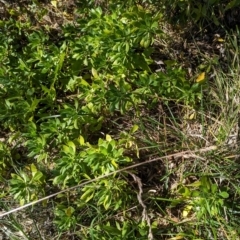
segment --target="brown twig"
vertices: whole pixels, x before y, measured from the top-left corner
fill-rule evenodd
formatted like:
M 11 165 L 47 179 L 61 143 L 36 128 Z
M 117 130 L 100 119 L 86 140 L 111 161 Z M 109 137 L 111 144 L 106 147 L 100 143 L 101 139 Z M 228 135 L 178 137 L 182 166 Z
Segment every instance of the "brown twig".
M 148 240 L 153 240 L 152 228 L 151 227 L 151 222 L 147 212 L 147 208 L 142 199 L 142 195 L 143 191 L 142 188 L 142 184 L 141 179 L 134 174 L 128 171 L 126 172 L 131 175 L 136 183 L 138 184 L 139 191 L 137 195 L 137 198 L 139 203 L 142 207 L 143 208 L 142 215 L 142 220 L 147 222 L 147 224 L 149 228 Z

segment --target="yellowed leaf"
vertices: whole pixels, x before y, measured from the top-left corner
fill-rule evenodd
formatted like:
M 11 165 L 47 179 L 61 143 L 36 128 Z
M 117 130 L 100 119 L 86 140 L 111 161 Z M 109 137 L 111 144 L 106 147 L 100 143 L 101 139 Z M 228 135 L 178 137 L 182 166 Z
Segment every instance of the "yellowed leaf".
M 182 213 L 183 218 L 186 218 L 189 214 L 192 208 L 192 206 L 191 205 L 187 205 L 184 209 Z
M 52 2 L 51 0 L 51 4 L 56 8 L 57 8 L 57 1 L 53 0 Z
M 199 74 L 196 80 L 197 83 L 202 82 L 204 79 L 205 81 L 205 72 L 201 72 L 203 73 Z
M 112 159 L 111 163 L 112 163 L 113 166 L 117 169 L 118 168 L 118 164 Z
M 173 237 L 167 240 L 179 240 L 184 238 L 184 236 L 179 235 L 174 237 Z
M 106 139 L 109 143 L 112 139 L 111 136 L 107 134 L 106 135 Z
M 196 118 L 196 112 L 192 112 L 194 113 L 190 114 L 189 119 L 191 120 Z
M 217 41 L 220 42 L 224 42 L 225 40 L 221 38 L 218 38 Z

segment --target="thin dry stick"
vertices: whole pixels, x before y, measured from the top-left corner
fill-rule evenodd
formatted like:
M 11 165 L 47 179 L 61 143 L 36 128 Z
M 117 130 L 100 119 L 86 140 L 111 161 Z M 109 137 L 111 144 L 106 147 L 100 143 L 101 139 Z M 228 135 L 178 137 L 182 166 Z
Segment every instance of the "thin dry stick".
M 152 228 L 151 227 L 151 222 L 147 212 L 147 208 L 142 199 L 142 195 L 143 191 L 142 188 L 142 184 L 141 179 L 134 174 L 128 171 L 126 172 L 131 175 L 136 183 L 138 184 L 139 191 L 137 195 L 138 201 L 142 207 L 143 209 L 142 216 L 142 220 L 147 222 L 149 229 L 148 240 L 153 240 Z
M 11 210 L 0 215 L 0 219 L 2 217 L 13 213 L 24 209 L 28 207 L 36 204 L 54 197 L 58 195 L 63 193 L 68 192 L 77 188 L 82 187 L 85 185 L 96 181 L 127 170 L 132 169 L 139 166 L 158 161 L 170 158 L 174 158 L 182 157 L 193 156 L 194 153 L 199 153 L 211 151 L 217 149 L 217 146 L 209 146 L 211 147 L 202 148 L 198 150 L 193 150 L 195 151 L 188 150 L 177 153 L 172 154 L 165 156 L 156 158 L 143 162 L 132 165 L 115 171 L 105 175 L 103 175 L 94 179 L 92 179 L 80 184 L 63 190 L 58 192 L 42 198 L 33 202 L 31 202 L 20 207 Z

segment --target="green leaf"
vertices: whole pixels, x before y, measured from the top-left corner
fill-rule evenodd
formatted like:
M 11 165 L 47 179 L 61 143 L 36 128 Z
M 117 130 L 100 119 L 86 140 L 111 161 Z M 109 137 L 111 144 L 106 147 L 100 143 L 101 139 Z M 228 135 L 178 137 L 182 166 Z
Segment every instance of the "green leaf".
M 101 227 L 103 228 L 102 229 L 109 233 L 110 235 L 117 236 L 121 236 L 121 231 L 114 227 L 109 226 L 105 225 Z
M 90 201 L 93 197 L 94 195 L 94 189 L 92 188 L 88 188 L 80 198 L 80 199 L 85 201 L 86 202 Z
M 201 185 L 201 181 L 196 181 L 192 183 L 187 185 L 188 187 L 192 186 L 190 187 L 199 187 Z
M 66 144 L 73 150 L 71 152 L 74 156 L 76 152 L 76 147 L 74 143 L 71 141 L 70 141 Z
M 10 143 L 11 145 L 12 142 L 20 137 L 20 132 L 16 132 L 12 134 L 11 134 L 8 139 L 8 143 Z M 34 122 L 33 125 L 35 126 Z
M 35 181 L 39 181 L 43 176 L 43 174 L 39 171 L 34 175 L 33 180 Z
M 138 125 L 135 125 L 131 128 L 130 133 L 133 133 L 137 131 L 139 127 Z
M 201 178 L 200 182 L 201 180 L 201 185 L 206 193 L 207 192 L 211 189 L 210 179 L 209 181 L 208 177 L 205 176 L 201 177 Z
M 23 181 L 26 183 L 29 181 L 29 177 L 28 176 L 25 172 L 21 171 L 20 170 L 20 175 Z
M 75 210 L 73 207 L 67 207 L 69 208 L 65 209 L 65 212 L 68 217 L 71 217 Z
M 63 145 L 62 149 L 63 147 L 62 151 L 67 154 L 71 154 L 72 156 L 73 152 L 71 149 L 71 147 L 70 149 L 67 145 Z
M 111 204 L 111 196 L 110 195 L 106 195 L 105 199 L 104 200 L 103 205 L 106 211 L 107 210 L 108 210 Z
M 32 175 L 34 178 L 34 176 L 37 172 L 38 171 L 35 165 L 34 164 L 30 164 L 32 165 L 30 166 Z
M 95 79 L 98 79 L 99 77 L 96 69 L 94 68 L 92 68 L 92 74 Z
M 194 190 L 193 192 L 192 190 L 191 196 L 195 198 L 199 197 L 201 194 L 201 192 L 196 190 Z
M 80 135 L 78 139 L 79 142 L 82 147 L 85 143 L 85 141 L 82 135 Z
M 229 196 L 229 194 L 227 192 L 223 191 L 224 192 L 220 192 L 219 195 L 224 198 L 228 198 Z
M 113 168 L 118 169 L 118 165 L 113 158 L 111 161 L 111 164 L 115 167 Z
M 142 38 L 140 42 L 140 45 L 145 48 L 148 48 L 151 42 L 151 40 L 149 34 L 148 34 Z
M 122 237 L 125 237 L 129 230 L 129 225 L 127 221 L 125 221 L 123 222 L 122 233 Z
M 240 3 L 240 1 L 238 0 L 233 0 L 229 2 L 225 8 L 224 11 L 226 11 L 233 8 L 234 7 L 238 6 Z
M 25 202 L 25 199 L 21 198 L 23 199 L 20 199 L 20 206 L 23 206 Z
M 129 51 L 129 43 L 127 42 L 126 41 L 125 48 L 126 53 L 130 52 Z
M 183 195 L 181 196 L 188 197 L 191 195 L 191 190 L 190 192 L 189 188 L 185 187 L 182 187 L 179 191 L 180 195 L 181 194 Z
M 218 188 L 217 184 L 211 184 L 211 189 L 212 193 L 216 193 Z

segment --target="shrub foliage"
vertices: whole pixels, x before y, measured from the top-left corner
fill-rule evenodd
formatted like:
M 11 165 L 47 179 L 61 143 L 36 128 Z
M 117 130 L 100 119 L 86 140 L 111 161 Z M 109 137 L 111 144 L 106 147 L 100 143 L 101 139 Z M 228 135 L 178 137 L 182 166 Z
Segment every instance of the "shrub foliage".
M 88 1 L 75 2 L 75 19 L 56 29 L 52 26 L 43 25 L 37 26 L 31 18 L 22 19 L 20 10 L 32 6 L 32 10 L 41 20 L 47 9 L 40 1 L 32 1 L 28 7 L 24 5 L 8 7 L 7 12 L 8 16 L 0 21 L 0 124 L 3 137 L 0 143 L 0 173 L 2 181 L 6 187 L 3 192 L 2 199 L 9 195 L 22 205 L 48 195 L 53 190 L 58 191 L 72 187 L 90 179 L 97 178 L 141 161 L 142 153 L 138 148 L 144 148 L 138 140 L 141 122 L 134 123 L 134 119 L 139 118 L 143 111 L 154 114 L 160 102 L 166 107 L 173 104 L 197 109 L 202 103 L 202 95 L 208 86 L 204 80 L 193 81 L 182 64 L 175 59 L 169 59 L 158 62 L 158 41 L 169 41 L 169 35 L 164 29 L 164 24 L 184 24 L 188 21 L 202 29 L 209 22 L 218 26 L 224 23 L 218 18 L 233 9 L 237 11 L 238 1 L 193 1 L 189 0 L 179 1 L 164 1 L 160 4 L 153 1 Z M 139 189 L 132 182 L 131 175 L 125 172 L 88 183 L 82 188 L 54 197 L 54 222 L 60 232 L 72 231 L 83 239 L 151 239 L 152 230 L 157 236 L 164 235 L 157 227 L 157 220 L 153 219 L 151 224 L 138 213 L 133 211 L 129 214 L 123 214 L 136 205 L 144 206 L 139 199 Z M 183 183 L 175 193 L 176 201 L 169 199 L 173 208 L 183 203 L 185 217 L 194 209 L 198 218 L 210 216 L 217 218 L 222 213 L 229 195 L 229 188 L 220 187 L 214 183 L 210 176 L 198 176 L 199 180 L 188 186 Z M 184 238 L 185 233 L 193 236 L 195 231 L 201 232 L 199 225 L 190 229 L 186 227 L 183 233 L 172 239 Z M 149 204 L 157 206 L 159 198 L 148 197 Z M 120 120 L 128 123 L 124 129 L 116 123 Z M 58 8 L 58 1 L 51 1 L 50 6 Z M 166 20 L 166 14 L 175 16 Z M 172 234 L 170 227 L 166 234 Z M 205 198 L 212 199 L 206 203 Z

